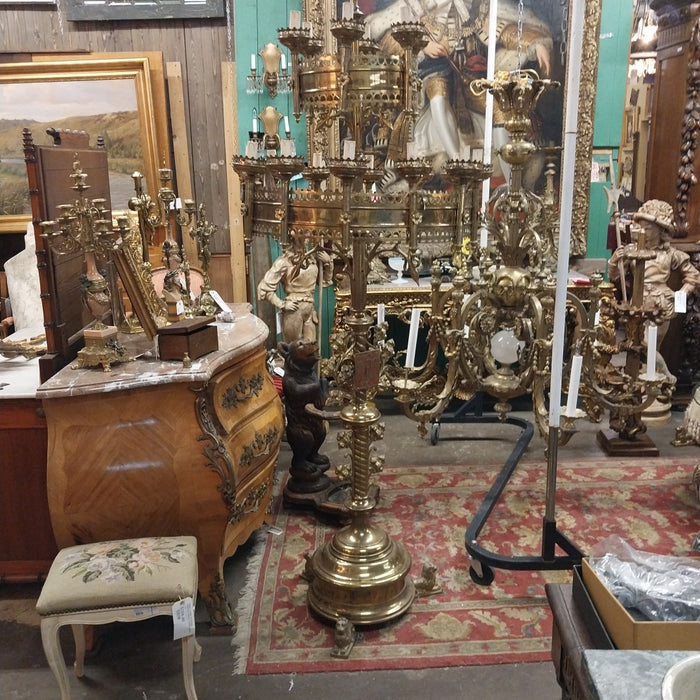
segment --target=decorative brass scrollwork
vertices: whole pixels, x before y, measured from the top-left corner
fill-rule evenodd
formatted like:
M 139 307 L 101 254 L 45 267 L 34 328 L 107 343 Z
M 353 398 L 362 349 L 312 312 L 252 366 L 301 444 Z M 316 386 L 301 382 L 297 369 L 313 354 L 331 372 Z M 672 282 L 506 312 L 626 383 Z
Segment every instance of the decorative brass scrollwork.
M 241 403 L 259 395 L 263 387 L 264 383 L 262 374 L 258 373 L 247 379 L 241 376 L 236 385 L 227 388 L 224 393 L 222 399 L 222 407 L 225 409 L 236 408 Z

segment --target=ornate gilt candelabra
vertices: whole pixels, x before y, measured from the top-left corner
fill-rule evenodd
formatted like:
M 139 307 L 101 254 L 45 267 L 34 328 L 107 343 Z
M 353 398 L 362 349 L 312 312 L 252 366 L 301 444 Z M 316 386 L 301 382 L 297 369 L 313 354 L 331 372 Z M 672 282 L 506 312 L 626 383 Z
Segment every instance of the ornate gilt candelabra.
M 370 521 L 375 502 L 371 482 L 384 460 L 374 453 L 373 442 L 382 436 L 381 415 L 371 400 L 382 380 L 382 368 L 391 353 L 393 344 L 386 342 L 385 328 L 377 327 L 367 309 L 366 277 L 372 260 L 380 254 L 405 255 L 415 276 L 415 259 L 421 244 L 436 241 L 459 249 L 464 228 L 456 226 L 464 199 L 454 192 L 423 194 L 418 187 L 431 171 L 423 161 L 406 157 L 410 148 L 406 144 L 395 165 L 408 184 L 408 191 L 380 194 L 373 185 L 382 177 L 377 150 L 364 149 L 363 130 L 372 119 L 389 126 L 402 114 L 401 122 L 409 124 L 414 106 L 413 90 L 417 84 L 414 51 L 427 40 L 420 25 L 398 24 L 393 28 L 406 49 L 403 57 L 385 55 L 363 38 L 364 30 L 359 16 L 333 21 L 332 32 L 340 44 L 339 54 L 323 53 L 323 44 L 306 27 L 280 30 L 279 41 L 290 48 L 294 81 L 295 115 L 303 108 L 307 111 L 313 157 L 305 168 L 301 159 L 278 156 L 262 160 L 236 156 L 233 165 L 241 178 L 245 236 L 247 245 L 254 235 L 273 235 L 285 246 L 292 238 L 333 251 L 343 263 L 345 276 L 349 279 L 351 307 L 344 319 L 343 339 L 332 339 L 335 348 L 343 348 L 333 360 L 333 377 L 345 404 L 340 413 L 344 426 L 338 441 L 350 449 L 350 464 L 339 468 L 339 474 L 350 478 L 350 493 L 346 508 L 351 522 L 309 557 L 309 605 L 317 614 L 333 620 L 343 617 L 361 625 L 382 622 L 403 614 L 412 604 L 415 589 L 409 574 L 411 560 L 405 548 Z M 343 144 L 343 158 L 329 156 L 329 133 L 340 118 L 350 136 Z M 290 176 L 301 171 L 312 186 L 304 190 L 289 191 Z
M 82 251 L 85 259 L 86 271 L 81 281 L 84 304 L 94 319 L 93 325 L 83 331 L 86 345 L 78 354 L 78 359 L 73 368 L 102 366 L 105 371 L 110 371 L 111 365 L 132 359 L 117 339 L 118 329 L 113 325 L 106 325 L 103 321 L 104 316 L 111 311 L 111 297 L 108 283 L 97 268 L 97 257 L 106 255 L 114 246 L 114 239 L 109 212 L 105 208 L 105 198 L 87 200 L 86 193 L 88 189 L 87 174 L 83 172 L 79 161 L 75 159 L 70 176 L 74 182 L 72 188 L 78 195 L 74 202 L 57 206 L 59 215 L 55 221 L 41 222 L 44 237 L 48 238 L 53 250 L 60 254 Z
M 176 269 L 183 261 L 185 253 L 180 251 L 180 247 L 173 235 L 173 221 L 182 227 L 190 225 L 196 209 L 194 202 L 189 199 L 182 200 L 183 207 L 175 206 L 179 201 L 170 184 L 172 179 L 172 171 L 167 168 L 159 169 L 160 186 L 155 202 L 143 187 L 143 175 L 137 171 L 131 175 L 134 182 L 135 195 L 129 200 L 128 206 L 131 210 L 137 212 L 141 232 L 144 262 L 148 262 L 148 246 L 152 245 L 155 231 L 162 226 L 165 232 L 164 241 L 162 245 L 162 263 L 169 269 Z
M 638 242 L 637 249 L 629 252 L 626 257 L 632 262 L 633 292 L 628 300 L 618 301 L 615 296 L 613 284 L 600 283 L 600 305 L 596 323 L 591 323 L 581 337 L 583 399 L 589 415 L 600 420 L 603 410 L 608 410 L 610 431 L 599 430 L 598 441 L 609 454 L 635 454 L 658 455 L 658 449 L 646 435 L 643 412 L 659 398 L 669 403 L 676 381 L 667 374 L 655 371 L 656 342 L 652 339 L 645 342 L 645 331 L 651 334 L 662 321 L 663 310 L 647 308 L 644 303 L 644 279 L 646 262 L 654 258 L 656 253 L 644 249 L 643 235 Z
M 547 434 L 546 388 L 548 383 L 555 287 L 551 267 L 553 242 L 556 238 L 553 196 L 545 200 L 522 187 L 522 170 L 537 148 L 530 138 L 531 115 L 542 93 L 559 85 L 528 71 L 498 74 L 493 81 L 479 80 L 470 85 L 475 94 L 491 91 L 505 117 L 505 126 L 511 138 L 498 154 L 511 168 L 510 184 L 495 191 L 484 211 L 480 213 L 476 186 L 491 173 L 482 164 L 449 162 L 444 172 L 457 187 L 463 203 L 459 226 L 463 249 L 453 252 L 454 271 L 451 288 L 442 290 L 442 270 L 435 266 L 431 286 L 431 307 L 422 320 L 428 329 L 428 352 L 425 364 L 412 370 L 394 369 L 397 397 L 406 415 L 417 421 L 424 435 L 426 422 L 438 420 L 453 397 L 468 397 L 483 391 L 497 399 L 496 410 L 504 420 L 510 409 L 509 399 L 532 392 L 536 420 L 541 433 Z M 554 169 L 547 170 L 547 192 L 553 188 Z M 442 371 L 437 362 L 441 353 L 448 362 Z M 570 302 L 578 309 L 578 300 Z M 561 437 L 571 435 L 566 429 Z

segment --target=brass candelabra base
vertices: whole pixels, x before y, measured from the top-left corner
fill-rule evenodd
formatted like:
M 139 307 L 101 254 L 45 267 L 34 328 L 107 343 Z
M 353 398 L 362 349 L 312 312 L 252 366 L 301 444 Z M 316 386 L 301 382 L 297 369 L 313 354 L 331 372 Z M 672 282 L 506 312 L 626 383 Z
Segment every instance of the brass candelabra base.
M 84 348 L 79 351 L 76 359 L 76 363 L 72 365 L 73 369 L 102 366 L 104 372 L 110 372 L 112 365 L 133 360 L 126 350 L 119 342 L 117 338 L 118 330 L 115 326 L 104 326 L 100 328 L 96 327 L 84 330 L 84 335 L 86 344 Z
M 308 604 L 312 611 L 325 618 L 335 620 L 343 616 L 355 624 L 373 624 L 382 623 L 401 615 L 409 609 L 415 596 L 415 587 L 410 577 L 411 557 L 401 544 L 393 541 L 383 530 L 369 523 L 369 512 L 355 512 L 350 524 L 340 529 L 330 541 L 316 551 L 310 560 L 311 578 L 308 594 Z
M 352 450 L 351 499 L 347 506 L 350 523 L 336 532 L 332 539 L 315 551 L 308 561 L 309 586 L 308 603 L 311 610 L 320 616 L 332 620 L 344 617 L 354 624 L 367 625 L 381 623 L 399 616 L 409 609 L 415 596 L 415 587 L 410 577 L 411 557 L 402 545 L 392 540 L 383 529 L 370 523 L 370 516 L 376 502 L 370 481 L 370 459 L 369 451 L 372 431 L 380 417 L 379 411 L 365 400 L 357 399 L 341 411 L 341 417 L 352 433 Z

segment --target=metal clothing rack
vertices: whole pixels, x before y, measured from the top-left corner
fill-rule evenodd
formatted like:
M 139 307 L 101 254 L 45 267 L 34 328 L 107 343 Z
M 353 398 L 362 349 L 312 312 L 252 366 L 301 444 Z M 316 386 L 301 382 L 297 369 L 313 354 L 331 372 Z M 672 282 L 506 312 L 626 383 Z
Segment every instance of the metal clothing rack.
M 545 515 L 543 519 L 541 555 L 509 556 L 493 552 L 478 544 L 478 537 L 533 437 L 534 427 L 531 422 L 521 418 L 509 416 L 503 421 L 496 415 L 481 415 L 481 402 L 476 405 L 478 413 L 470 416 L 465 412 L 475 404 L 466 403 L 442 422 L 459 422 L 475 424 L 504 423 L 520 427 L 522 431 L 512 451 L 466 530 L 465 537 L 465 546 L 471 562 L 469 573 L 473 581 L 480 585 L 490 585 L 494 579 L 494 568 L 513 570 L 568 570 L 580 563 L 584 555 L 582 551 L 557 529 L 554 513 L 554 501 L 556 476 L 557 436 L 550 433 L 550 443 L 548 449 L 548 466 Z M 431 442 L 436 445 L 437 439 L 433 440 L 433 432 L 431 428 Z M 557 546 L 564 554 L 556 554 Z M 433 422 L 432 427 L 439 426 L 439 422 Z

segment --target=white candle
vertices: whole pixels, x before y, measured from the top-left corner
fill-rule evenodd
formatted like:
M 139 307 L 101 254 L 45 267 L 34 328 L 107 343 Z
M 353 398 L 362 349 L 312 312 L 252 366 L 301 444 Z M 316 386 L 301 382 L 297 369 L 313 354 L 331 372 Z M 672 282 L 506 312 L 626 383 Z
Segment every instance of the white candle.
M 355 141 L 347 139 L 343 141 L 343 159 L 349 159 L 351 160 L 355 158 Z
M 255 71 L 256 69 L 256 58 L 255 54 L 251 54 L 251 71 Z
M 572 219 L 577 127 L 579 108 L 580 75 L 583 41 L 583 29 L 585 25 L 585 0 L 573 0 L 569 13 L 569 26 L 571 30 L 567 59 L 566 100 L 564 139 L 562 154 L 559 241 L 556 279 L 557 283 L 555 300 L 551 363 L 549 426 L 557 429 L 560 425 L 562 368 L 566 322 L 566 301 L 570 251 L 570 235 Z
M 321 153 L 319 152 L 314 152 L 312 156 L 312 167 L 317 168 L 323 167 L 322 166 L 322 160 Z
M 284 118 L 284 125 L 285 133 L 288 134 L 290 133 L 290 126 L 289 119 L 287 115 L 285 115 Z
M 382 303 L 377 303 L 377 325 L 382 325 L 385 321 L 385 305 Z
M 573 354 L 569 382 L 568 395 L 565 415 L 568 417 L 575 417 L 577 404 L 579 386 L 582 364 L 582 354 Z
M 354 12 L 353 2 L 342 2 L 342 20 L 352 20 Z
M 420 308 L 412 308 L 407 348 L 406 355 L 405 368 L 413 368 L 415 364 L 415 356 L 416 350 L 420 316 Z
M 658 328 L 655 324 L 650 324 L 647 328 L 647 363 L 646 376 L 650 379 L 654 379 L 656 374 L 656 352 Z
M 480 231 L 480 248 L 485 249 L 488 247 L 488 232 L 486 228 L 482 228 Z
M 258 131 L 258 121 L 257 117 L 253 117 L 252 122 L 252 127 L 253 133 L 257 133 Z
M 289 27 L 292 29 L 299 29 L 301 26 L 301 11 L 290 11 L 289 16 Z
M 286 54 L 282 53 L 280 57 L 281 65 L 281 69 L 282 71 L 286 71 L 287 67 L 287 63 Z

